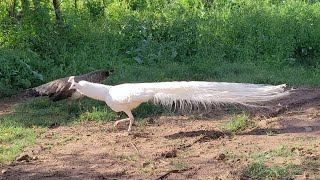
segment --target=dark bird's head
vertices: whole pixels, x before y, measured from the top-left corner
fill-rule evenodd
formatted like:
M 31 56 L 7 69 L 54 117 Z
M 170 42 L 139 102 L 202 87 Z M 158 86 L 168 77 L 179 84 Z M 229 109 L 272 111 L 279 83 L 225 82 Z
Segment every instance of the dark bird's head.
M 105 78 L 109 77 L 114 71 L 113 69 L 109 70 L 101 70 L 102 75 L 106 77 Z

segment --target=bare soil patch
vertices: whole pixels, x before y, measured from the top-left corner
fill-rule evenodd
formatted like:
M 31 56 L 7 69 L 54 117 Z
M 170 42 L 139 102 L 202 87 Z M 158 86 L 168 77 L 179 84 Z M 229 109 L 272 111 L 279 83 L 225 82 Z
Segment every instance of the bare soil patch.
M 308 159 L 312 159 L 320 164 L 320 89 L 312 88 L 299 88 L 290 97 L 272 102 L 268 104 L 269 108 L 255 108 L 251 110 L 257 123 L 256 127 L 236 135 L 227 134 L 222 132 L 218 128 L 220 124 L 225 122 L 229 114 L 222 110 L 203 117 L 185 116 L 166 116 L 149 118 L 146 124 L 141 126 L 134 126 L 133 133 L 129 135 L 125 132 L 125 128 L 120 130 L 115 129 L 111 123 L 86 122 L 70 126 L 61 126 L 50 129 L 41 136 L 33 147 L 27 148 L 21 157 L 28 155 L 27 160 L 17 160 L 8 166 L 2 167 L 3 171 L 0 177 L 2 179 L 105 179 L 242 179 L 241 169 L 251 161 L 254 155 L 281 147 L 285 147 L 294 153 L 289 160 L 293 163 L 306 167 L 304 174 L 295 177 L 295 179 L 311 179 L 320 177 L 320 167 L 314 165 L 308 165 Z M 268 161 L 279 165 L 287 163 L 288 159 L 280 156 L 271 156 Z M 0 108 L 1 112 L 11 108 Z M 13 101 L 8 107 L 17 102 Z M 7 103 L 3 101 L 0 106 Z

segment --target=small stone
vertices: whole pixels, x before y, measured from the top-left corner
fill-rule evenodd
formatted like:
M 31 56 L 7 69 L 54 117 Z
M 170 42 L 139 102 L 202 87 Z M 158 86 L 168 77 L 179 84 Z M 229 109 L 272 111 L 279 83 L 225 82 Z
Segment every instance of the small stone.
M 2 169 L 1 172 L 3 174 L 4 174 L 9 170 L 5 169 Z
M 146 122 L 149 124 L 154 124 L 155 122 L 154 118 L 150 117 L 146 119 Z
M 27 154 L 19 156 L 19 157 L 15 160 L 19 162 L 24 161 L 29 162 L 32 158 L 28 155 Z
M 94 165 L 89 168 L 95 168 L 99 165 L 97 164 Z
M 217 156 L 217 160 L 224 160 L 226 157 L 226 155 L 222 153 Z
M 166 152 L 162 152 L 160 156 L 166 158 L 172 158 L 177 157 L 177 150 L 174 149 L 174 150 Z
M 143 162 L 142 166 L 145 167 L 149 165 L 151 163 L 149 162 Z
M 313 129 L 310 127 L 305 127 L 305 131 L 307 132 L 311 132 Z

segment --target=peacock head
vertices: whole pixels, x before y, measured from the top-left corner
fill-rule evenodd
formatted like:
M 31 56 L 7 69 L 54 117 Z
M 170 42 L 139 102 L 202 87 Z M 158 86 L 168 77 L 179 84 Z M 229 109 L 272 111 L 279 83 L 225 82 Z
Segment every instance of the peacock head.
M 74 89 L 79 89 L 79 84 L 75 82 L 74 77 L 75 76 L 71 76 L 68 80 L 69 83 L 71 83 L 69 90 Z

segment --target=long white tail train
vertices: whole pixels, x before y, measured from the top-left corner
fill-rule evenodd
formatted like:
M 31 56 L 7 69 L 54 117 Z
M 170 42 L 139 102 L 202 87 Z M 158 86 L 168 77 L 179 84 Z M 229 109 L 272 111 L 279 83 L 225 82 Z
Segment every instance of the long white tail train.
M 130 132 L 134 118 L 131 111 L 142 103 L 144 102 L 151 101 L 168 106 L 178 103 L 180 108 L 185 108 L 191 105 L 195 106 L 200 104 L 205 105 L 216 105 L 228 103 L 249 105 L 260 102 L 268 101 L 289 95 L 290 91 L 285 90 L 286 85 L 277 85 L 279 86 L 241 83 L 213 82 L 195 81 L 165 82 L 143 83 L 129 83 L 112 86 L 84 81 L 77 83 L 75 82 L 73 76 L 69 80 L 72 84 L 70 89 L 76 89 L 84 95 L 97 100 L 105 101 L 108 106 L 113 110 L 117 112 L 124 111 L 128 116 L 128 118 L 116 121 L 115 125 L 121 122 L 129 121 L 130 122 L 128 130 Z

